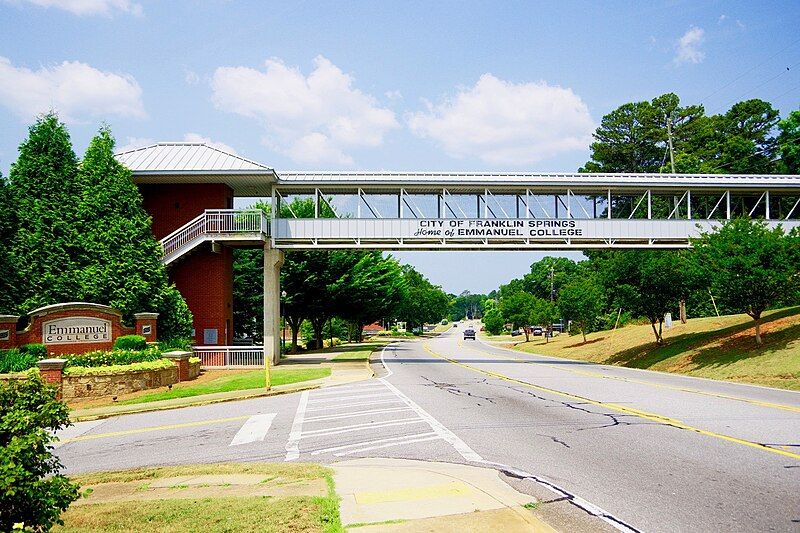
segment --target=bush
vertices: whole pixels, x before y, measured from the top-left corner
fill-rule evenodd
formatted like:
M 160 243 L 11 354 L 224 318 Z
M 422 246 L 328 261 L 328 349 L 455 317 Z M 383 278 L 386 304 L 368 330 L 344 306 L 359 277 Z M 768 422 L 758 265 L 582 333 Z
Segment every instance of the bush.
M 19 347 L 19 351 L 24 354 L 28 354 L 32 355 L 37 359 L 44 359 L 48 357 L 48 351 L 45 345 L 36 343 L 30 343 Z
M 117 338 L 113 346 L 114 350 L 143 350 L 147 349 L 147 343 L 145 337 L 138 335 L 125 335 Z
M 153 361 L 160 359 L 163 353 L 157 348 L 151 347 L 144 350 L 121 350 L 88 352 L 83 354 L 63 356 L 67 361 L 67 367 L 94 367 L 116 365 L 125 365 L 135 363 Z
M 163 352 L 176 351 L 191 351 L 193 343 L 191 339 L 185 338 L 175 338 L 173 339 L 164 341 L 160 341 L 158 345 L 160 350 Z
M 37 366 L 38 358 L 33 355 L 28 353 L 24 353 L 17 349 L 10 349 L 8 350 L 0 350 L 0 373 L 4 373 L 21 372 Z
M 161 358 L 153 361 L 138 362 L 129 364 L 122 364 L 93 367 L 74 366 L 66 368 L 64 374 L 74 376 L 83 375 L 93 375 L 115 373 L 122 373 L 145 370 L 159 370 L 173 367 L 174 363 L 170 360 Z
M 66 405 L 56 399 L 56 388 L 45 384 L 37 375 L 33 374 L 27 379 L 0 383 L 0 531 L 11 531 L 16 523 L 22 523 L 27 530 L 48 531 L 53 525 L 63 523 L 59 517 L 79 495 L 78 486 L 59 473 L 63 465 L 50 451 L 54 432 L 69 425 L 69 411 Z
M 159 316 L 157 321 L 158 335 L 159 339 L 167 340 L 188 338 L 192 336 L 193 318 L 191 312 L 181 294 L 173 284 L 165 287 L 159 297 L 159 303 L 157 309 Z

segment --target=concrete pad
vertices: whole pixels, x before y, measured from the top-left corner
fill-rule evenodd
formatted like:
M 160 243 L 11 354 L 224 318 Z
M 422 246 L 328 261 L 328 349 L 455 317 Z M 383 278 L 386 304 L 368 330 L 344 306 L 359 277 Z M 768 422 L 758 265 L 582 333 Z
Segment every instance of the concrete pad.
M 484 533 L 556 533 L 553 528 L 537 519 L 526 509 L 517 507 L 492 510 L 487 511 L 415 520 L 392 524 L 377 524 L 350 529 L 354 533 L 420 533 L 424 532 L 449 533 L 463 533 L 467 532 Z
M 336 492 L 341 496 L 340 512 L 343 524 L 368 523 L 378 523 L 393 520 L 412 520 L 502 509 L 521 509 L 532 518 L 532 514 L 520 506 L 533 501 L 531 497 L 518 492 L 505 483 L 493 469 L 463 465 L 396 459 L 359 459 L 333 464 Z

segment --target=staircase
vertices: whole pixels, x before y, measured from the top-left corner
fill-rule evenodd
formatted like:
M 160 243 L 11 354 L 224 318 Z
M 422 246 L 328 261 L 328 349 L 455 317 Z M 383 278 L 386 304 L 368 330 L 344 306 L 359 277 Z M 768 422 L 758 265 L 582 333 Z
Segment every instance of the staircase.
M 231 245 L 245 246 L 265 242 L 269 236 L 269 219 L 261 210 L 220 209 L 216 210 L 207 210 L 162 239 L 160 243 L 163 251 L 162 263 L 168 265 L 191 251 L 203 243 L 209 241 L 219 242 L 223 241 Z

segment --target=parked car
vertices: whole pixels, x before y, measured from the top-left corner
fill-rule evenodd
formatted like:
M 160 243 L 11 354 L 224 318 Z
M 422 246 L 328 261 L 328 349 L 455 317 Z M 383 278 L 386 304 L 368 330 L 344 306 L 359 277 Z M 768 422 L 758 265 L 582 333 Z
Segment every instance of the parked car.
M 522 330 L 518 329 L 516 329 L 511 332 L 512 337 L 521 335 L 523 334 Z
M 544 331 L 542 327 L 536 326 L 531 329 L 533 336 L 542 336 Z
M 476 339 L 476 333 L 474 329 L 470 326 L 469 326 L 464 330 L 463 335 L 465 340 L 469 339 L 474 340 Z

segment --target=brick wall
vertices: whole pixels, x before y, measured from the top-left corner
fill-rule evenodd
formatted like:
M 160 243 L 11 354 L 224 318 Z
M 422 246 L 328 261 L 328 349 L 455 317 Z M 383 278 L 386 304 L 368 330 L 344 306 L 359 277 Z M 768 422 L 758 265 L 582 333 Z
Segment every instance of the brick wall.
M 217 345 L 228 345 L 232 343 L 233 334 L 232 327 L 233 258 L 231 249 L 223 247 L 220 254 L 212 252 L 210 243 L 206 243 L 179 259 L 169 267 L 170 278 L 184 297 L 194 317 L 193 326 L 195 330 L 194 342 L 199 345 L 204 344 L 204 329 L 217 330 Z M 225 184 L 140 184 L 140 188 L 144 201 L 143 205 L 153 218 L 153 232 L 157 239 L 162 238 L 188 222 L 207 209 L 227 209 L 233 207 L 233 190 Z
M 62 399 L 67 400 L 81 398 L 101 397 L 119 395 L 143 390 L 169 386 L 178 382 L 178 366 L 173 366 L 165 369 L 151 370 L 131 371 L 120 373 L 115 373 L 73 376 L 65 374 L 62 379 Z

